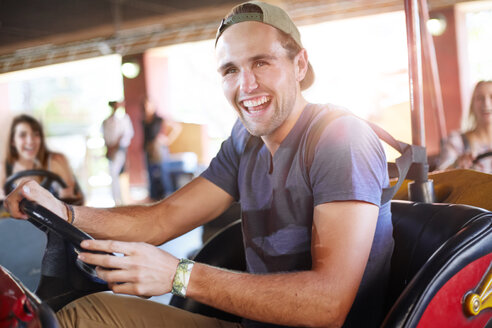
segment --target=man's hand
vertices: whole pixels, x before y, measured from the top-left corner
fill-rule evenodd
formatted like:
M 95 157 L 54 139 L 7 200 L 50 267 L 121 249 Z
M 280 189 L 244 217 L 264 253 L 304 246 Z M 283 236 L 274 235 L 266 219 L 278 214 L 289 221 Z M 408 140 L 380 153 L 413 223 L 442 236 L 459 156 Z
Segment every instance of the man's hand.
M 125 256 L 117 256 L 97 254 L 84 252 L 79 255 L 79 259 L 87 263 L 98 266 L 96 270 L 98 277 L 106 281 L 111 289 L 116 293 L 120 293 L 144 296 L 152 296 L 161 295 L 170 292 L 172 288 L 172 283 L 179 260 L 168 253 L 149 244 L 143 243 L 125 242 L 105 240 L 85 240 L 80 244 L 85 249 L 110 253 L 119 253 Z
M 24 198 L 31 200 L 46 208 L 60 217 L 65 220 L 67 220 L 67 211 L 64 203 L 59 200 L 55 197 L 47 190 L 41 186 L 34 180 L 26 180 L 28 181 L 23 181 L 8 195 L 4 201 L 4 208 L 9 212 L 12 217 L 22 219 L 27 219 L 27 215 L 20 210 L 19 205 L 20 201 Z

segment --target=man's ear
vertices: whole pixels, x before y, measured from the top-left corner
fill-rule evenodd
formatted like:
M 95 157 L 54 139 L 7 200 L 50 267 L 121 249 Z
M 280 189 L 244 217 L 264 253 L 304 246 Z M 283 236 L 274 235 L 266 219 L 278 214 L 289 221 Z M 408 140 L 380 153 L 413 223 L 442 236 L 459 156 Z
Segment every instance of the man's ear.
M 299 51 L 299 52 L 294 59 L 296 78 L 297 81 L 300 82 L 303 80 L 306 75 L 308 68 L 308 57 L 307 52 L 304 48 Z

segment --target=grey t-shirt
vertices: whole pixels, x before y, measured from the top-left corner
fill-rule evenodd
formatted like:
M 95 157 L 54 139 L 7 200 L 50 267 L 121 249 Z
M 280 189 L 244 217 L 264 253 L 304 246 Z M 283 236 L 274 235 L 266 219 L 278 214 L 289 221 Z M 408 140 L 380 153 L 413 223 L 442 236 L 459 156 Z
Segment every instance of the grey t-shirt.
M 372 203 L 380 207 L 376 231 L 369 259 L 357 297 L 344 326 L 354 326 L 359 319 L 367 326 L 379 324 L 393 245 L 390 203 L 380 204 L 382 189 L 389 185 L 385 155 L 379 139 L 366 123 L 352 115 L 342 116 L 330 122 L 321 134 L 311 164 L 308 159 L 308 144 L 317 121 L 323 119 L 327 112 L 335 109 L 329 105 L 311 105 L 306 107 L 293 128 L 272 157 L 261 138 L 250 135 L 240 121 L 236 122 L 230 137 L 223 143 L 221 149 L 202 176 L 220 187 L 240 202 L 242 211 L 242 223 L 247 269 L 250 273 L 268 273 L 307 270 L 311 269 L 311 235 L 314 207 L 323 203 L 335 201 L 357 200 Z M 368 297 L 372 300 L 369 305 L 360 303 Z M 251 322 L 244 322 L 249 326 Z

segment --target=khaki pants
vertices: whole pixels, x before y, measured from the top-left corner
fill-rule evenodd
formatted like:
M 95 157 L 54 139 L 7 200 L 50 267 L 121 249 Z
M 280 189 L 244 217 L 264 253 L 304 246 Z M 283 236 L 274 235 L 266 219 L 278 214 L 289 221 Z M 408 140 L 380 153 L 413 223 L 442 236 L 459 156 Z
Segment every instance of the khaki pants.
M 196 327 L 241 328 L 240 324 L 220 320 L 193 313 L 170 306 L 147 300 L 138 297 L 117 295 L 110 293 L 104 292 L 90 295 L 77 300 L 67 305 L 56 314 L 61 327 L 94 328 L 121 327 L 137 327 L 141 328 L 150 327 Z

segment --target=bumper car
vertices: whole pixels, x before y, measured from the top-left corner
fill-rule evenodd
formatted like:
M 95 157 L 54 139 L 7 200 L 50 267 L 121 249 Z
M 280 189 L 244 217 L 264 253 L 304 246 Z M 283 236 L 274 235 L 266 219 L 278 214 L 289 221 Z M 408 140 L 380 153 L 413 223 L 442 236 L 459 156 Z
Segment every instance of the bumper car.
M 2 264 L 31 290 L 35 289 L 39 282 L 41 267 L 41 261 L 47 242 L 53 243 L 55 239 L 44 233 L 28 222 L 12 219 L 9 215 L 3 208 L 2 202 L 0 202 L 0 223 L 0 264 Z M 29 178 L 37 178 L 42 186 L 59 198 L 58 191 L 61 188 L 65 188 L 66 184 L 61 177 L 50 171 L 39 169 L 27 170 L 18 172 L 8 177 L 3 185 L 4 195 L 8 194 L 13 190 L 20 179 Z M 84 201 L 84 197 L 76 179 L 75 188 L 74 193 L 77 197 L 69 198 L 62 198 L 64 202 L 74 205 L 82 205 Z M 11 252 L 12 248 L 16 250 L 14 254 Z
M 47 304 L 42 301 L 28 289 L 7 270 L 0 265 L 0 284 L 1 288 L 0 299 L 0 328 L 16 327 L 37 328 L 54 328 L 58 327 L 58 323 L 52 309 Z
M 488 196 L 492 187 L 492 176 L 468 170 L 456 170 L 428 174 L 423 136 L 420 132 L 423 125 L 421 58 L 418 31 L 421 24 L 419 17 L 426 21 L 426 0 L 404 0 L 407 21 L 412 109 L 413 147 L 403 149 L 402 155 L 413 164 L 402 171 L 397 165 L 389 167 L 401 177 L 393 186 L 394 199 L 390 202 L 393 216 L 395 248 L 392 256 L 390 279 L 386 293 L 385 317 L 380 327 L 492 327 L 492 202 Z M 77 261 L 76 255 L 80 241 L 90 236 L 70 225 L 35 203 L 23 202 L 23 209 L 34 225 L 48 235 L 39 285 L 34 293 L 0 264 L 0 328 L 15 327 L 58 327 L 54 312 L 73 300 L 91 293 L 107 290 L 107 285 L 95 277 L 93 268 Z M 241 235 L 241 224 L 239 219 L 213 236 L 194 257 L 197 261 L 234 270 L 245 270 L 244 250 Z M 192 300 L 173 296 L 169 304 L 194 312 L 238 322 L 238 317 Z M 424 47 L 422 52 L 429 57 L 429 47 Z
M 381 327 L 483 327 L 492 324 L 490 289 L 492 282 L 492 211 L 469 205 L 442 203 L 427 203 L 399 200 L 393 200 L 391 205 L 393 216 L 395 247 L 392 258 L 389 287 L 386 295 L 387 303 L 386 315 Z M 0 327 L 58 327 L 54 312 L 73 300 L 91 293 L 107 290 L 107 285 L 96 278 L 92 267 L 77 261 L 76 255 L 80 241 L 91 237 L 40 206 L 26 201 L 22 208 L 30 216 L 29 220 L 63 238 L 63 255 L 58 251 L 59 258 L 55 265 L 65 267 L 63 274 L 57 277 L 43 277 L 35 295 L 7 270 L 0 265 Z M 212 237 L 196 255 L 194 260 L 235 270 L 245 270 L 244 252 L 241 235 L 241 224 L 239 219 Z M 190 311 L 238 322 L 240 318 L 192 300 L 173 296 L 170 304 Z
M 0 265 L 0 328 L 15 327 L 59 327 L 54 313 L 69 302 L 90 293 L 107 290 L 108 288 L 106 283 L 97 278 L 94 267 L 77 260 L 77 254 L 80 250 L 80 241 L 93 238 L 89 235 L 71 225 L 48 210 L 30 201 L 25 200 L 21 201 L 21 209 L 29 216 L 28 221 L 47 234 L 47 242 L 41 269 L 41 276 L 35 294 L 7 269 Z
M 62 288 L 66 288 L 66 283 L 43 274 L 43 270 L 49 270 L 54 266 L 45 262 L 55 260 L 53 254 L 47 255 L 57 249 L 65 242 L 44 224 L 31 220 L 27 221 L 11 219 L 0 203 L 1 212 L 0 227 L 1 236 L 0 241 L 0 327 L 58 327 L 53 308 L 44 301 L 46 291 L 59 295 Z M 41 185 L 57 196 L 57 187 L 65 188 L 66 184 L 62 178 L 52 172 L 44 170 L 26 170 L 14 174 L 7 179 L 3 187 L 6 195 L 13 190 L 17 181 L 22 178 L 33 177 L 41 178 Z M 65 202 L 76 205 L 82 204 L 84 199 L 78 184 L 76 184 L 76 195 L 82 196 L 74 198 L 62 198 Z M 11 253 L 14 248 L 15 253 Z

